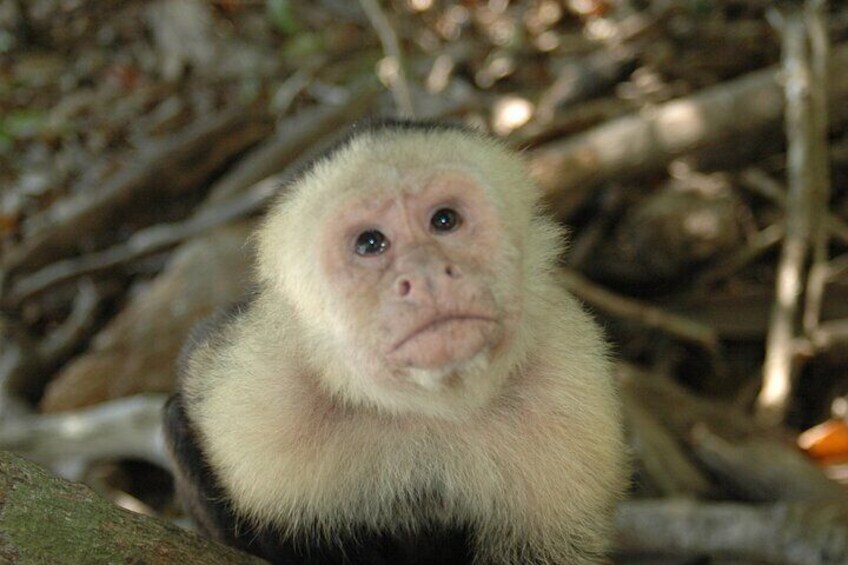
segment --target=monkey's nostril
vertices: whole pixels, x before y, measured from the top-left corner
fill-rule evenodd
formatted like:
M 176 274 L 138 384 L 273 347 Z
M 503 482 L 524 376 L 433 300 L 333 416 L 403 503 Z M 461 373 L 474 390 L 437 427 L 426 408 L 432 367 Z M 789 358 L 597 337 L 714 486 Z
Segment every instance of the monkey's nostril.
M 411 289 L 411 283 L 407 280 L 402 280 L 398 285 L 398 291 L 401 296 L 406 296 L 410 293 Z
M 461 275 L 459 269 L 452 265 L 447 265 L 445 269 L 445 272 L 447 276 L 453 278 L 457 278 Z

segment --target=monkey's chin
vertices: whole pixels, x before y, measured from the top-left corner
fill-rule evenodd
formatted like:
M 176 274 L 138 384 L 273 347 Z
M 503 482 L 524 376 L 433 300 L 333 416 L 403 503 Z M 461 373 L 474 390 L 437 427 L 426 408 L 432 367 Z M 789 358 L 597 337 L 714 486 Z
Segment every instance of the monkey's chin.
M 409 383 L 423 391 L 438 394 L 462 394 L 467 389 L 471 379 L 475 379 L 486 370 L 490 363 L 488 351 L 482 350 L 470 359 L 433 368 L 426 368 L 410 367 L 405 370 L 404 374 Z
M 389 394 L 390 400 L 383 405 L 397 411 L 448 420 L 462 420 L 474 417 L 478 410 L 487 406 L 496 395 L 502 384 L 502 379 L 492 372 L 493 367 L 490 352 L 487 348 L 467 360 L 436 368 L 423 368 L 409 367 L 399 372 L 401 386 Z

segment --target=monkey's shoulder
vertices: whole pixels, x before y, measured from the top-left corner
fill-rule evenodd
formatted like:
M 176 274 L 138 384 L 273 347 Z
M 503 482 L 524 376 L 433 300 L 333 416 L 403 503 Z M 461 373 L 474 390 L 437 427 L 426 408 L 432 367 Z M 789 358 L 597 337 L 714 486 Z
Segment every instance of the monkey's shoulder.
M 438 563 L 461 565 L 472 562 L 470 544 L 467 530 L 454 526 L 429 526 L 412 532 L 394 533 L 373 530 L 363 525 L 352 524 L 329 540 L 312 531 L 296 533 L 294 537 L 281 526 L 257 525 L 238 515 L 230 501 L 230 496 L 223 487 L 209 463 L 198 432 L 185 409 L 183 397 L 177 392 L 167 403 L 165 418 L 166 442 L 174 467 L 176 486 L 181 501 L 201 532 L 215 539 L 266 559 L 273 563 L 284 563 L 288 565 L 422 565 Z
M 190 361 L 193 355 L 200 349 L 207 347 L 214 349 L 223 345 L 228 341 L 227 334 L 231 327 L 243 319 L 251 309 L 256 299 L 256 292 L 250 292 L 238 301 L 219 309 L 195 323 L 183 345 L 177 363 L 177 371 L 181 382 L 186 374 L 190 371 Z

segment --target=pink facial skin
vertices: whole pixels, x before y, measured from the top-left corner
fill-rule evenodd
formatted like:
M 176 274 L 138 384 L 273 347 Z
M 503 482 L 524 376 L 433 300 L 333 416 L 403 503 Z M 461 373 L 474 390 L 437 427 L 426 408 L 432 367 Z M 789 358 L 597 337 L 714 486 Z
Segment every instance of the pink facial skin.
M 390 366 L 397 368 L 440 369 L 468 361 L 481 352 L 494 350 L 503 338 L 502 306 L 497 303 L 492 287 L 496 277 L 492 267 L 500 263 L 500 223 L 497 212 L 474 180 L 460 172 L 443 171 L 435 173 L 399 175 L 399 187 L 375 186 L 374 194 L 383 194 L 375 200 L 367 193 L 336 213 L 324 240 L 323 268 L 332 285 L 343 290 L 348 315 L 361 323 L 361 334 L 377 336 L 370 348 Z M 385 249 L 371 254 L 356 254 L 357 242 L 364 232 L 380 232 Z M 450 226 L 439 224 L 440 219 L 456 220 Z

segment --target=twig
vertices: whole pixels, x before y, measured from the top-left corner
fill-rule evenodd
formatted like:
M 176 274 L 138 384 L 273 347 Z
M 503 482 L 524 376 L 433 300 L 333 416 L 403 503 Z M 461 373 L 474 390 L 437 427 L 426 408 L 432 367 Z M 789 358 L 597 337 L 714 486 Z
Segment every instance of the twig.
M 839 320 L 820 322 L 809 336 L 810 341 L 815 353 L 823 353 L 845 351 L 848 349 L 848 320 Z
M 832 282 L 848 274 L 848 254 L 844 254 L 839 257 L 832 259 L 829 264 L 828 268 L 827 281 Z
M 97 311 L 103 298 L 95 285 L 89 280 L 82 280 L 78 286 L 78 293 L 74 300 L 72 311 L 62 325 L 47 336 L 38 346 L 38 352 L 41 359 L 49 365 L 55 365 L 58 360 L 66 358 L 73 353 L 94 325 Z
M 184 241 L 221 225 L 254 213 L 262 208 L 278 187 L 278 181 L 274 178 L 256 184 L 251 190 L 242 195 L 208 209 L 184 222 L 158 225 L 137 232 L 125 243 L 111 247 L 103 251 L 89 254 L 78 258 L 62 260 L 16 281 L 7 299 L 8 303 L 15 306 L 35 297 L 60 284 L 85 275 L 91 275 L 107 271 L 141 258 L 173 247 Z
M 690 288 L 697 289 L 707 287 L 729 277 L 754 261 L 778 244 L 784 236 L 785 229 L 782 223 L 776 223 L 765 228 L 751 237 L 745 246 L 731 254 L 719 262 L 708 267 L 697 276 Z
M 70 314 L 61 325 L 40 342 L 9 321 L 8 336 L 0 358 L 0 396 L 12 402 L 16 399 L 32 401 L 42 393 L 46 381 L 55 369 L 71 355 L 92 332 L 96 321 L 96 313 L 102 301 L 102 297 L 92 283 L 84 281 L 80 286 Z
M 386 54 L 386 60 L 391 67 L 387 82 L 400 115 L 406 117 L 416 117 L 411 92 L 407 78 L 403 55 L 397 35 L 379 4 L 378 0 L 360 0 L 360 4 L 368 17 L 378 36 Z
M 738 177 L 742 185 L 764 198 L 782 207 L 786 207 L 786 191 L 783 185 L 758 168 L 751 167 L 743 171 Z M 830 236 L 843 244 L 848 246 L 848 223 L 835 214 L 826 210 L 824 221 Z
M 754 167 L 750 167 L 743 170 L 738 176 L 741 185 L 758 195 L 782 207 L 785 207 L 786 201 L 786 193 L 785 186 L 759 168 Z
M 620 318 L 667 333 L 686 342 L 692 343 L 715 355 L 719 348 L 719 340 L 717 335 L 712 329 L 697 322 L 662 310 L 656 307 L 616 294 L 597 285 L 571 269 L 563 268 L 559 270 L 559 280 L 576 296 L 609 315 Z
M 811 242 L 813 253 L 813 260 L 807 281 L 805 308 L 803 318 L 804 334 L 809 335 L 815 331 L 820 319 L 823 298 L 827 281 L 828 233 L 826 222 L 820 220 L 827 216 L 830 193 L 827 104 L 828 64 L 829 49 L 826 23 L 824 12 L 824 1 L 808 0 L 805 9 L 805 18 L 810 44 L 811 69 L 810 100 L 813 124 L 812 141 L 815 145 L 812 151 L 812 156 L 816 161 L 812 174 L 811 196 L 813 209 Z
M 316 74 L 327 62 L 324 57 L 320 57 L 319 59 L 307 62 L 289 77 L 276 89 L 270 103 L 270 107 L 276 116 L 282 116 L 286 115 L 293 105 L 297 97 L 309 84 Z
M 620 45 L 609 49 L 599 50 L 585 57 L 568 62 L 558 73 L 557 80 L 541 94 L 538 105 L 536 119 L 544 123 L 550 122 L 558 109 L 573 106 L 611 88 L 634 69 L 638 53 L 637 49 L 631 45 Z
M 820 162 L 814 155 L 818 145 L 814 139 L 817 134 L 813 105 L 810 99 L 812 77 L 806 44 L 807 36 L 805 19 L 802 12 L 795 10 L 782 21 L 783 62 L 786 79 L 786 129 L 788 141 L 787 161 L 789 190 L 786 209 L 786 236 L 776 274 L 776 293 L 766 345 L 766 354 L 763 371 L 763 386 L 757 400 L 757 415 L 765 423 L 776 425 L 782 422 L 791 396 L 792 380 L 797 369 L 795 365 L 795 323 L 805 277 L 804 267 L 809 251 L 814 209 L 812 189 L 817 177 L 815 169 Z

